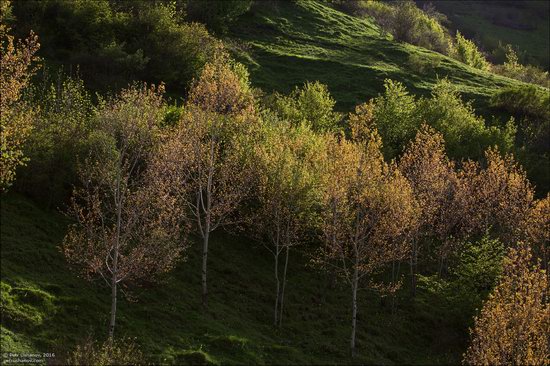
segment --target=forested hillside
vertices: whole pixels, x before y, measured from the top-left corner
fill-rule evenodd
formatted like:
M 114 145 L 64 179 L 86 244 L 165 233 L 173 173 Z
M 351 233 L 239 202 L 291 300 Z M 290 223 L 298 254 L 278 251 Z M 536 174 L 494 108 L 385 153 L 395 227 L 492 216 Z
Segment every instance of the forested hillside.
M 0 154 L 1 226 L 1 347 L 3 364 L 82 365 L 385 364 L 547 364 L 550 354 L 550 308 L 548 290 L 550 223 L 550 98 L 548 74 L 531 60 L 543 60 L 531 45 L 517 52 L 513 30 L 494 39 L 510 45 L 501 61 L 483 47 L 484 26 L 468 32 L 450 10 L 407 0 L 394 1 L 360 0 L 179 0 L 131 1 L 1 0 L 0 5 L 0 116 L 2 139 Z

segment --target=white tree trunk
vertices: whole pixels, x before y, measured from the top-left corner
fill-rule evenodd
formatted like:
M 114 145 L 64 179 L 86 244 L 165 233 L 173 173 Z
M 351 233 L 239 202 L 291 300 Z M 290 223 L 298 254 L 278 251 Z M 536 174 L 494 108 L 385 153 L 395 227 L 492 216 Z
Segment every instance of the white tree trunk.
M 118 266 L 118 258 L 119 254 L 122 220 L 122 216 L 123 194 L 121 194 L 121 187 L 120 164 L 117 179 L 117 187 L 115 193 L 115 203 L 117 207 L 117 214 L 116 233 L 113 251 L 113 260 L 111 272 L 111 312 L 109 328 L 109 338 L 112 342 L 113 339 L 116 319 L 117 301 Z
M 114 275 L 112 276 L 111 287 L 111 313 L 109 327 L 109 339 L 112 340 L 114 336 L 115 323 L 116 319 L 117 301 L 117 289 L 116 276 Z
M 278 322 L 278 310 L 280 291 L 280 284 L 278 272 L 278 265 L 279 249 L 278 244 L 275 251 L 274 259 L 275 264 L 274 266 L 276 285 L 276 298 L 274 310 L 274 326 L 277 326 Z
M 289 252 L 289 247 L 287 244 L 286 249 L 286 256 L 283 275 L 282 286 L 280 298 L 280 307 L 279 312 L 280 310 L 279 321 L 279 328 L 282 324 L 283 311 L 284 297 L 285 291 L 286 277 L 288 264 Z
M 412 251 L 411 249 L 410 260 L 410 268 L 411 282 L 411 286 L 412 296 L 414 297 L 416 296 L 417 278 L 417 252 L 418 250 L 416 240 L 413 240 Z
M 205 227 L 205 231 L 203 243 L 202 266 L 202 305 L 206 308 L 208 304 L 208 299 L 207 276 L 207 264 L 208 250 L 209 240 L 210 228 L 210 224 L 207 220 Z
M 358 278 L 358 270 L 357 264 L 354 266 L 354 270 L 352 282 L 352 328 L 350 344 L 351 348 L 351 356 L 354 357 L 356 353 L 356 334 L 357 312 L 357 300 Z

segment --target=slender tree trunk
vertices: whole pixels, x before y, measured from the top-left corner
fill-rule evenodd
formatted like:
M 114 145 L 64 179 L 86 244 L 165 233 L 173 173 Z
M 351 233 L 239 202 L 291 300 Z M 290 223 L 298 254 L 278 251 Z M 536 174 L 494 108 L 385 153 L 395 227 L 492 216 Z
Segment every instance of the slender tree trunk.
M 283 313 L 284 297 L 285 293 L 286 277 L 288 264 L 289 254 L 289 247 L 287 244 L 286 249 L 286 255 L 284 268 L 283 275 L 282 286 L 280 298 L 280 307 L 279 312 L 280 310 L 279 321 L 279 327 L 281 327 L 282 323 Z
M 392 260 L 392 265 L 391 284 L 394 285 L 395 285 L 396 281 L 396 265 L 395 260 Z M 394 314 L 395 302 L 395 293 L 392 293 L 391 296 L 391 313 Z
M 327 293 L 329 289 L 334 289 L 336 285 L 336 276 L 333 271 L 329 271 L 324 273 L 326 273 L 326 277 L 327 283 L 323 290 L 322 298 L 322 302 L 325 303 L 326 301 Z M 331 203 L 332 211 L 332 224 L 334 229 L 336 227 L 336 216 L 337 212 L 336 205 L 336 201 L 333 199 Z M 333 229 L 331 237 L 332 245 L 335 246 L 336 244 L 336 233 Z M 325 251 L 329 245 L 328 242 L 325 242 Z
M 547 277 L 547 281 L 550 282 L 550 278 L 549 263 L 547 259 L 547 249 L 544 244 L 541 245 L 543 260 L 542 267 L 546 272 Z
M 410 264 L 411 286 L 411 292 L 413 297 L 417 296 L 416 295 L 417 279 L 417 273 L 416 269 L 417 247 L 416 241 L 414 239 L 412 250 L 410 256 Z
M 208 299 L 207 276 L 207 266 L 208 248 L 209 242 L 210 224 L 208 219 L 205 226 L 205 231 L 203 241 L 202 267 L 202 304 L 205 309 L 208 305 Z
M 277 244 L 274 257 L 275 261 L 274 260 L 275 264 L 274 268 L 275 272 L 276 288 L 276 298 L 274 310 L 274 326 L 277 326 L 278 322 L 278 308 L 279 302 L 280 288 L 280 284 L 278 272 L 278 263 L 279 251 L 279 247 Z
M 391 282 L 392 284 L 395 283 L 395 260 L 392 260 L 392 271 Z
M 358 278 L 358 269 L 356 263 L 354 270 L 352 282 L 352 328 L 350 345 L 351 347 L 351 357 L 355 357 L 356 353 L 356 334 L 357 312 L 357 300 Z
M 392 300 L 393 298 L 392 305 L 392 314 L 394 314 L 397 306 L 397 291 L 396 293 L 394 290 Z M 401 273 L 401 261 L 398 261 L 397 264 L 397 272 L 395 276 L 397 281 L 398 278 L 399 280 L 399 276 Z
M 207 263 L 209 239 L 209 235 L 211 230 L 211 219 L 212 191 L 214 168 L 214 138 L 210 145 L 210 158 L 208 172 L 206 191 L 205 225 L 204 229 L 203 246 L 202 271 L 202 304 L 204 309 L 206 309 L 208 305 L 207 273 Z
M 401 261 L 398 261 L 397 269 L 397 273 L 396 277 L 399 278 L 400 273 Z
M 119 170 L 117 178 L 117 187 L 115 193 L 115 202 L 117 209 L 116 235 L 113 250 L 113 260 L 111 272 L 111 313 L 109 327 L 109 340 L 112 341 L 113 339 L 115 326 L 117 305 L 117 294 L 118 272 L 118 258 L 119 254 L 122 218 L 123 195 L 121 193 L 121 189 L 120 162 L 119 165 Z
M 438 277 L 441 278 L 443 273 L 444 263 L 444 257 L 442 254 L 439 259 Z
M 112 276 L 111 287 L 111 310 L 109 328 L 109 339 L 112 341 L 114 335 L 115 323 L 116 319 L 117 301 L 117 287 L 116 276 L 114 275 Z
M 412 282 L 412 296 L 415 297 L 416 297 L 417 289 L 417 281 L 416 268 L 413 264 Z

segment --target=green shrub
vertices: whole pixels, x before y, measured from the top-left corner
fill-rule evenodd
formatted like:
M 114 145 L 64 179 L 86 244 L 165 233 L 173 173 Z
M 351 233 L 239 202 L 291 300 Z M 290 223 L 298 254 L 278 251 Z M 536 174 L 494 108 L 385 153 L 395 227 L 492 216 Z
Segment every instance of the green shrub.
M 180 22 L 183 15 L 178 12 L 174 4 L 167 4 L 159 3 L 154 6 L 146 6 L 136 9 L 129 13 L 120 32 L 122 36 L 121 41 L 126 43 L 128 48 L 132 53 L 143 49 L 143 54 L 149 59 L 142 72 L 138 73 L 136 79 L 157 83 L 162 82 L 166 84 L 169 91 L 186 91 L 192 79 L 198 77 L 204 65 L 222 53 L 225 53 L 222 43 L 211 36 L 202 24 Z
M 384 152 L 387 157 L 394 157 L 399 154 L 406 144 L 415 134 L 421 123 L 417 110 L 417 102 L 414 96 L 410 95 L 405 86 L 400 82 L 387 79 L 384 84 L 385 92 L 381 95 L 374 99 L 374 106 L 373 115 L 374 121 L 384 143 Z
M 517 143 L 522 147 L 519 153 L 519 157 L 530 173 L 530 177 L 537 185 L 541 193 L 547 191 L 550 187 L 550 94 L 547 90 L 533 85 L 528 85 L 502 89 L 491 98 L 491 106 L 499 112 L 503 111 L 512 114 L 518 121 L 518 130 Z
M 289 121 L 296 125 L 298 125 L 304 122 L 315 131 L 333 131 L 337 129 L 341 120 L 342 116 L 333 110 L 336 102 L 331 96 L 326 85 L 316 82 L 307 82 L 300 88 L 296 87 L 294 91 L 287 96 L 276 94 L 271 97 L 267 102 L 268 106 L 281 118 Z
M 463 37 L 461 33 L 457 30 L 455 41 L 450 50 L 450 56 L 468 65 L 481 70 L 489 71 L 491 67 L 490 63 L 488 62 L 482 52 L 477 47 L 474 42 Z
M 435 69 L 439 67 L 441 61 L 438 59 L 423 57 L 418 54 L 414 53 L 409 56 L 408 64 L 411 69 L 416 73 L 423 74 L 433 74 Z
M 446 28 L 441 24 L 441 20 L 445 17 L 433 10 L 430 12 L 426 12 L 418 8 L 414 2 L 409 0 L 401 0 L 388 3 L 376 0 L 358 0 L 354 1 L 341 1 L 340 5 L 343 10 L 349 13 L 359 16 L 369 16 L 373 18 L 382 30 L 393 35 L 394 39 L 412 44 L 439 52 L 444 54 L 448 53 L 449 45 L 452 40 Z
M 19 1 L 14 3 L 13 10 L 17 20 L 17 29 L 23 33 L 32 29 L 40 35 L 43 55 L 54 65 L 64 65 L 67 70 L 76 69 L 76 65 L 80 65 L 80 74 L 90 88 L 101 90 L 115 90 L 126 86 L 134 80 L 142 80 L 156 83 L 165 82 L 170 90 L 184 92 L 192 79 L 198 75 L 204 64 L 218 53 L 224 51 L 221 42 L 212 37 L 203 25 L 196 23 L 187 23 L 183 21 L 184 15 L 174 2 L 165 1 L 143 2 L 138 1 L 126 2 L 113 2 L 106 0 L 91 1 L 85 0 L 66 1 L 62 0 L 45 0 L 43 1 Z
M 385 80 L 385 92 L 371 101 L 372 105 L 372 121 L 378 130 L 384 143 L 384 153 L 389 159 L 399 155 L 406 144 L 416 133 L 421 124 L 426 123 L 443 134 L 446 143 L 447 153 L 454 158 L 482 158 L 485 150 L 491 146 L 498 145 L 501 150 L 507 152 L 513 149 L 515 140 L 516 126 L 513 118 L 508 121 L 504 127 L 487 126 L 485 120 L 480 116 L 476 115 L 471 103 L 463 102 L 456 87 L 446 79 L 441 79 L 432 90 L 431 97 L 417 99 L 409 93 L 404 85 L 399 82 L 390 80 Z
M 504 244 L 486 235 L 477 241 L 464 243 L 452 262 L 449 272 L 449 277 L 445 278 L 434 276 L 419 276 L 419 286 L 444 298 L 450 308 L 458 323 L 463 327 L 470 323 L 476 310 L 480 308 L 483 302 L 494 287 L 502 269 L 502 261 L 505 251 Z
M 39 109 L 33 123 L 33 131 L 25 147 L 26 152 L 30 159 L 26 167 L 21 169 L 20 181 L 16 183 L 18 189 L 49 205 L 57 206 L 62 203 L 68 198 L 72 186 L 76 181 L 76 162 L 82 154 L 82 145 L 93 128 L 95 112 L 90 93 L 85 89 L 82 80 L 60 76 L 57 82 L 47 80 L 41 85 L 35 86 L 28 97 Z
M 454 158 L 472 158 L 477 159 L 483 157 L 484 150 L 491 146 L 498 145 L 502 151 L 511 151 L 514 146 L 516 129 L 514 119 L 509 120 L 504 127 L 488 126 L 482 116 L 476 115 L 471 103 L 463 102 L 456 86 L 446 79 L 442 79 L 435 86 L 432 92 L 431 98 L 422 98 L 418 103 L 418 117 L 440 132 L 444 135 L 448 154 Z
M 547 90 L 534 86 L 526 86 L 520 86 L 505 88 L 496 93 L 491 99 L 491 106 L 495 108 L 504 110 L 519 117 L 528 117 L 537 120 L 550 120 L 550 110 L 548 107 L 550 104 L 550 94 Z
M 419 9 L 413 1 L 405 0 L 403 1 L 398 1 L 395 10 L 391 33 L 393 34 L 396 40 L 402 41 L 436 51 L 444 54 L 448 53 L 449 43 L 451 39 L 447 31 L 436 18 L 431 16 Z
M 529 83 L 540 85 L 549 88 L 550 86 L 550 77 L 548 71 L 544 71 L 535 66 L 529 65 L 524 65 L 519 62 L 519 57 L 512 47 L 509 44 L 506 48 L 506 60 L 503 65 L 499 65 L 494 68 L 495 72 L 504 76 L 508 77 Z

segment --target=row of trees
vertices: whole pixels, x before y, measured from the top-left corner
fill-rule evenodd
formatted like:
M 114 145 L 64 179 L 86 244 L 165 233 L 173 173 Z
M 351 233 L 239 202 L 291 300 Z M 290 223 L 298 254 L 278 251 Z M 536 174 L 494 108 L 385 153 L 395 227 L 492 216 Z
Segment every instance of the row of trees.
M 88 277 L 101 277 L 111 289 L 110 339 L 114 334 L 119 289 L 143 281 L 153 281 L 157 275 L 170 270 L 185 253 L 191 232 L 202 237 L 202 296 L 204 307 L 208 304 L 208 258 L 210 233 L 224 226 L 238 225 L 265 245 L 273 255 L 275 284 L 274 325 L 282 325 L 286 279 L 291 248 L 309 241 L 321 244 L 310 252 L 313 263 L 345 280 L 350 286 L 352 314 L 350 348 L 354 355 L 359 293 L 364 286 L 391 293 L 400 286 L 399 273 L 394 269 L 391 284 L 380 283 L 378 274 L 405 260 L 409 262 L 413 292 L 417 283 L 418 262 L 435 253 L 439 259 L 438 273 L 444 276 L 447 260 L 462 248 L 463 242 L 488 234 L 513 247 L 518 240 L 528 241 L 547 267 L 550 196 L 536 201 L 533 188 L 511 155 L 502 156 L 496 149 L 487 149 L 482 163 L 468 161 L 456 163 L 447 157 L 444 141 L 460 131 L 443 117 L 454 113 L 433 113 L 430 127 L 412 119 L 422 108 L 395 83 L 388 82 L 388 89 L 395 88 L 400 98 L 388 98 L 389 93 L 361 106 L 348 117 L 349 124 L 342 127 L 342 116 L 332 110 L 334 104 L 325 87 L 312 83 L 288 96 L 275 96 L 264 104 L 254 99 L 245 68 L 222 55 L 204 67 L 200 77 L 192 84 L 189 96 L 175 124 L 169 122 L 163 86 L 135 85 L 89 109 L 82 122 L 65 126 L 63 120 L 50 120 L 53 128 L 39 131 L 48 137 L 69 127 L 81 137 L 73 169 L 77 178 L 69 211 L 74 220 L 61 247 L 69 262 Z M 451 97 L 442 98 L 436 96 L 421 103 L 429 111 L 472 111 Z M 6 85 L 20 86 L 12 105 L 24 106 L 19 93 L 31 72 L 30 60 L 23 62 L 23 79 L 18 72 L 6 72 Z M 473 117 L 473 124 L 483 131 L 484 123 Z M 411 123 L 404 133 L 398 123 Z M 83 95 L 76 86 L 69 95 Z M 32 43 L 19 46 L 24 50 L 32 50 Z M 392 150 L 385 151 L 382 141 L 387 141 Z M 12 55 L 20 49 L 12 46 Z M 14 57 L 13 65 L 22 64 Z M 61 102 L 58 106 L 74 105 Z
M 263 243 L 274 257 L 275 286 L 274 325 L 282 325 L 288 260 L 292 247 L 318 237 L 323 244 L 311 254 L 315 263 L 344 279 L 350 284 L 352 303 L 352 331 L 350 347 L 354 354 L 359 290 L 365 286 L 390 293 L 399 287 L 398 273 L 390 284 L 379 283 L 377 275 L 388 269 L 388 265 L 408 259 L 411 270 L 412 289 L 415 291 L 419 257 L 430 254 L 424 247 L 435 242 L 440 275 L 444 273 L 448 259 L 466 240 L 479 237 L 488 232 L 509 246 L 521 239 L 540 245 L 533 248 L 545 259 L 547 255 L 545 231 L 547 199 L 535 200 L 533 188 L 511 156 L 502 157 L 497 150 L 488 149 L 484 164 L 468 161 L 457 166 L 446 155 L 443 136 L 428 126 L 423 126 L 398 160 L 387 162 L 382 152 L 382 139 L 368 119 L 353 114 L 350 136 L 322 131 L 316 132 L 303 120 L 284 120 L 255 103 L 245 79 L 239 77 L 230 60 L 218 60 L 206 67 L 192 89 L 179 121 L 174 127 L 160 129 L 162 102 L 158 90 L 138 87 L 126 91 L 99 110 L 99 120 L 106 128 L 94 142 L 93 160 L 84 160 L 80 181 L 85 193 L 75 192 L 72 209 L 78 220 L 66 237 L 64 251 L 70 261 L 90 274 L 95 273 L 106 278 L 112 289 L 111 336 L 116 312 L 117 284 L 145 278 L 149 280 L 171 268 L 185 248 L 186 237 L 193 232 L 202 237 L 202 305 L 207 306 L 208 293 L 207 276 L 210 233 L 220 227 L 241 223 L 244 229 Z

